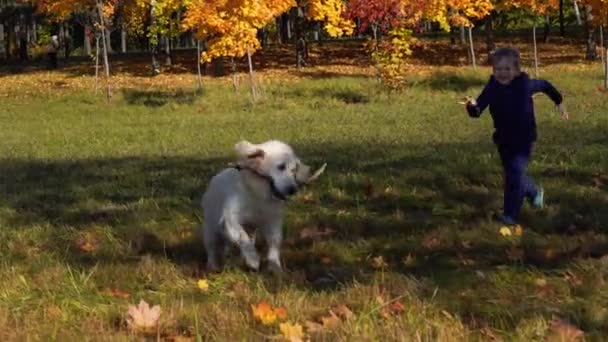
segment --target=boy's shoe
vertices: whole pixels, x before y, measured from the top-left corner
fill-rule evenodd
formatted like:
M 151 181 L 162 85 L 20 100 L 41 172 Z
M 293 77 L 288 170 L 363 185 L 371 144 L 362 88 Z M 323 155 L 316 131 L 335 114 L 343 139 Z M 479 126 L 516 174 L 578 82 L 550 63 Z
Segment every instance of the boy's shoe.
M 507 215 L 499 215 L 495 218 L 503 224 L 507 226 L 512 226 L 517 225 L 517 221 L 513 218 Z
M 536 209 L 543 209 L 544 207 L 544 190 L 543 188 L 539 188 L 536 195 L 531 201 L 532 206 Z

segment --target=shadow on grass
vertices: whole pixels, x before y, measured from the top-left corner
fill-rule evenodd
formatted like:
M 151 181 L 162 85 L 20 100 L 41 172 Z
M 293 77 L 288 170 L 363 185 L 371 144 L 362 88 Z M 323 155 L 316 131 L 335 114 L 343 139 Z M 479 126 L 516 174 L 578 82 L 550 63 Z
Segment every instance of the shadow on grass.
M 160 91 L 156 90 L 152 91 L 144 91 L 132 89 L 125 89 L 122 91 L 125 101 L 130 105 L 143 105 L 149 107 L 160 107 L 169 103 L 186 104 L 192 104 L 201 93 L 197 91 L 186 91 L 182 90 L 174 91 Z
M 435 72 L 432 75 L 418 84 L 425 85 L 434 90 L 440 91 L 444 91 L 465 92 L 472 88 L 483 87 L 486 81 L 472 76 L 455 73 L 439 72 Z
M 485 266 L 513 264 L 502 245 L 500 254 L 495 243 L 480 242 L 465 250 L 454 238 L 448 238 L 437 248 L 426 248 L 422 241 L 439 228 L 453 232 L 494 229 L 488 218 L 488 213 L 500 207 L 500 169 L 497 161 L 485 161 L 482 156 L 495 148 L 488 143 L 470 143 L 399 146 L 378 145 L 368 146 L 330 144 L 294 147 L 300 156 L 312 165 L 331 160 L 327 173 L 312 190 L 317 196 L 312 201 L 293 200 L 288 211 L 305 219 L 286 226 L 292 237 L 304 227 L 324 225 L 335 231 L 335 236 L 324 240 L 321 245 L 296 243 L 285 252 L 288 267 L 304 273 L 309 282 L 320 288 L 328 288 L 372 272 L 371 266 L 361 264 L 361 256 L 384 255 L 392 264 L 400 264 L 407 253 L 418 254 L 422 261 L 418 267 L 402 269 L 414 275 L 436 277 L 463 268 L 455 261 L 459 258 L 472 259 Z M 199 200 L 208 180 L 229 161 L 222 158 L 167 157 L 159 156 L 52 161 L 5 159 L 0 162 L 0 206 L 6 226 L 21 229 L 37 225 L 50 225 L 59 232 L 65 226 L 85 230 L 93 226 L 109 226 L 117 237 L 130 246 L 124 260 L 143 254 L 152 254 L 167 258 L 180 265 L 192 265 L 194 274 L 199 271 L 205 257 L 197 237 L 178 238 L 178 230 L 193 230 L 200 222 Z M 564 190 L 555 194 L 555 199 L 574 206 L 560 205 L 554 215 L 534 218 L 547 233 L 565 233 L 551 227 L 581 226 L 580 239 L 593 239 L 586 233 L 605 234 L 608 200 L 601 196 L 578 196 L 572 189 L 578 186 L 589 187 L 593 174 L 582 169 L 578 174 L 559 174 Z M 559 251 L 549 258 L 532 242 L 520 262 L 541 267 L 555 267 L 575 257 L 600 256 L 608 252 L 606 240 L 594 239 L 599 243 Z M 97 260 L 75 253 L 65 258 L 85 266 Z M 350 259 L 339 255 L 338 248 L 346 248 L 360 257 Z M 581 131 L 579 136 L 592 140 L 603 132 Z M 335 261 L 330 265 L 324 265 L 321 258 L 325 256 Z M 58 242 L 57 250 L 65 250 Z M 398 151 L 387 156 L 387 151 Z

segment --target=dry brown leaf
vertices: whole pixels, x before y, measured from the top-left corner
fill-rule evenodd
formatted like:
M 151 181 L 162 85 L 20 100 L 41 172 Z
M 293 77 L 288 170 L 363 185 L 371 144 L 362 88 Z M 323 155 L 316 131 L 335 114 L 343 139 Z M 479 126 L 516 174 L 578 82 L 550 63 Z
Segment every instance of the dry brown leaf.
M 403 264 L 407 267 L 411 267 L 415 265 L 416 263 L 416 257 L 410 253 L 402 260 Z
M 537 287 L 537 296 L 541 298 L 545 298 L 552 297 L 555 293 L 555 289 L 545 280 L 547 279 L 540 278 L 536 279 L 535 283 Z
M 524 250 L 515 246 L 511 246 L 511 248 L 510 249 L 506 251 L 508 259 L 512 261 L 520 261 L 522 260 L 524 256 Z
M 552 321 L 548 334 L 545 340 L 547 342 L 568 342 L 579 341 L 584 338 L 584 332 L 578 328 L 563 320 L 556 319 Z
M 156 305 L 150 308 L 149 304 L 142 299 L 137 306 L 133 305 L 129 305 L 127 315 L 127 322 L 129 327 L 134 330 L 149 330 L 157 326 L 161 313 L 161 309 L 159 305 Z
M 335 307 L 331 310 L 336 315 L 344 320 L 348 320 L 354 317 L 354 313 L 344 304 L 342 304 Z
M 106 288 L 103 292 L 107 295 L 118 298 L 122 298 L 125 299 L 130 297 L 130 295 L 128 292 L 122 291 L 118 289 L 112 288 Z
M 322 257 L 320 261 L 322 263 L 320 264 L 329 265 L 333 263 L 333 262 L 332 258 L 328 257 Z
M 372 258 L 372 266 L 377 269 L 383 269 L 387 267 L 388 267 L 388 263 L 385 261 L 384 257 L 380 255 L 381 256 L 379 256 Z
M 332 229 L 330 228 L 326 228 L 306 227 L 308 228 L 303 228 L 299 233 L 299 238 L 303 240 L 304 240 L 308 239 L 313 240 L 329 236 L 334 234 L 336 232 Z
M 93 235 L 88 233 L 84 233 L 79 236 L 74 243 L 76 248 L 83 252 L 87 253 L 91 253 L 97 250 L 98 248 L 98 242 Z
M 564 279 L 571 285 L 569 286 L 576 287 L 580 286 L 584 283 L 583 282 L 577 275 L 570 271 L 566 271 L 564 274 Z
M 342 323 L 342 320 L 334 314 L 330 312 L 330 316 L 322 317 L 321 320 L 322 324 L 325 329 L 335 329 L 339 327 Z
M 432 250 L 438 248 L 441 244 L 441 240 L 437 237 L 433 235 L 429 235 L 424 238 L 421 245 L 430 250 Z

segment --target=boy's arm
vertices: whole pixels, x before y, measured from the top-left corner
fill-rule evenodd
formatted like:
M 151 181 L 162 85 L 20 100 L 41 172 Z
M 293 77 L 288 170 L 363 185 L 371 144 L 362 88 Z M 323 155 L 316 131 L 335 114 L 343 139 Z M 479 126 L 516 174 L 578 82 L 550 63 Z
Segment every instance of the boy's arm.
M 482 113 L 486 108 L 489 104 L 491 98 L 492 86 L 492 79 L 486 84 L 486 85 L 479 96 L 476 101 L 469 101 L 466 106 L 466 108 L 470 117 L 476 118 L 480 117 Z
M 549 82 L 545 80 L 541 80 L 531 79 L 531 89 L 533 94 L 535 93 L 542 92 L 546 94 L 556 105 L 560 105 L 563 101 L 563 97 L 559 91 Z

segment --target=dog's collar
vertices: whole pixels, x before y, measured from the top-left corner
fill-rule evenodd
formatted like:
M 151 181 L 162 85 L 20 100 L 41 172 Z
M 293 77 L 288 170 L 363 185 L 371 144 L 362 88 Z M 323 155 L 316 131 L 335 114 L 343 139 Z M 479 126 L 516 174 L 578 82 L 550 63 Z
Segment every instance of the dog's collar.
M 263 174 L 257 171 L 250 168 L 247 168 L 240 165 L 232 165 L 233 168 L 239 171 L 239 172 L 243 170 L 247 170 L 251 172 L 255 175 L 267 181 L 268 185 L 269 183 L 270 190 L 273 196 L 282 201 L 286 201 L 287 197 L 280 192 L 276 186 L 272 177 L 268 175 Z

